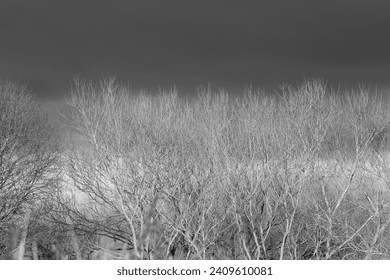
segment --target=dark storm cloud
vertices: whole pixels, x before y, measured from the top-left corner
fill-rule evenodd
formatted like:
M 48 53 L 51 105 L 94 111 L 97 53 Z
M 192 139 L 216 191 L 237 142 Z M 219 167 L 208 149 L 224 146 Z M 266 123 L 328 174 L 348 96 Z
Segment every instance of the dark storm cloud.
M 210 81 L 224 86 L 240 87 L 249 82 L 265 85 L 300 79 L 305 75 L 323 76 L 327 79 L 350 82 L 369 80 L 373 82 L 386 83 L 390 62 L 390 31 L 390 1 L 336 0 L 321 1 L 305 0 L 238 1 L 228 0 L 187 1 L 179 0 L 114 0 L 108 1 L 88 0 L 23 0 L 2 0 L 0 6 L 0 75 L 25 78 L 43 92 L 68 87 L 74 74 L 89 78 L 99 78 L 103 74 L 115 74 L 124 79 L 128 79 L 136 87 L 155 87 L 175 84 L 184 87 L 191 87 Z

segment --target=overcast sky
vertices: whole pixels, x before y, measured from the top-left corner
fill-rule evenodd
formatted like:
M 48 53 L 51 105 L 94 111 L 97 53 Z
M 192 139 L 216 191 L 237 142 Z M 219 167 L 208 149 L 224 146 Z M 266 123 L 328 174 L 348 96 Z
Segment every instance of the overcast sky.
M 116 75 L 120 80 L 128 82 L 135 89 L 144 88 L 148 90 L 176 86 L 183 91 L 190 91 L 201 85 L 209 83 L 213 86 L 235 90 L 250 84 L 270 89 L 281 83 L 298 83 L 305 77 L 321 77 L 334 85 L 354 85 L 362 82 L 390 89 L 390 1 L 382 0 L 195 0 L 0 0 L 0 76 L 27 81 L 36 94 L 43 96 L 59 97 L 69 89 L 74 76 L 85 78 L 98 79 L 105 75 Z

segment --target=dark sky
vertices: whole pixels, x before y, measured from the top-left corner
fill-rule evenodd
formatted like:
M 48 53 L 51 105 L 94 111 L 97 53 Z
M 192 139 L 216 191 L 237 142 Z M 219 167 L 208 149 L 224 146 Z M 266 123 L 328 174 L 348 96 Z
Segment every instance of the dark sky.
M 364 83 L 390 89 L 390 0 L 231 0 L 68 0 L 0 0 L 0 76 L 27 81 L 36 94 L 43 96 L 58 97 L 69 89 L 74 76 L 90 79 L 98 79 L 105 75 L 115 75 L 121 80 L 127 82 L 135 89 L 144 88 L 148 90 L 176 86 L 184 92 L 209 83 L 215 87 L 222 87 L 233 90 L 242 88 L 250 83 L 270 90 L 282 82 L 297 84 L 306 77 L 321 77 L 332 84 L 345 86 Z

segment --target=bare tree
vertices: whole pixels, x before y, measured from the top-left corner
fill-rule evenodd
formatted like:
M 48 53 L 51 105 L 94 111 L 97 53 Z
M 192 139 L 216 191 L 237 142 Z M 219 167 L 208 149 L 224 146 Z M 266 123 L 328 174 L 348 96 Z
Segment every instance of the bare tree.
M 389 211 L 388 173 L 390 164 L 384 153 L 388 150 L 387 140 L 388 111 L 382 102 L 363 92 L 343 98 L 330 94 L 321 80 L 308 81 L 298 88 L 285 87 L 278 99 L 250 91 L 240 100 L 233 102 L 226 93 L 202 89 L 198 97 L 189 103 L 181 102 L 174 92 L 154 97 L 143 95 L 132 98 L 129 91 L 112 80 L 107 80 L 98 85 L 79 81 L 69 101 L 68 123 L 75 135 L 75 141 L 64 159 L 64 186 L 58 194 L 57 220 L 69 229 L 75 252 L 85 259 L 87 250 L 100 258 L 126 258 L 149 259 L 167 258 L 188 259 L 338 259 L 381 258 L 388 257 Z M 120 255 L 116 250 L 118 246 L 124 250 Z
M 22 86 L 10 81 L 0 81 L 0 227 L 14 225 L 23 229 L 22 240 L 26 238 L 29 219 L 30 211 L 40 204 L 56 178 L 57 167 L 56 163 L 58 152 L 58 143 L 55 131 L 43 109 L 27 90 L 26 86 Z

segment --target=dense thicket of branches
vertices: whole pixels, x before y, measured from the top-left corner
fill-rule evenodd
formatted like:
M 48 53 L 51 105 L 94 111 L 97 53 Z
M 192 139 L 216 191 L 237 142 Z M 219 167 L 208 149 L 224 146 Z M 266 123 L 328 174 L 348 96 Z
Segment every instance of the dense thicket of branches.
M 224 92 L 213 92 L 209 89 L 200 90 L 198 97 L 190 102 L 181 101 L 175 91 L 154 96 L 145 95 L 131 96 L 129 90 L 109 79 L 98 85 L 78 81 L 68 104 L 67 124 L 77 134 L 77 140 L 65 157 L 66 181 L 58 201 L 58 210 L 52 218 L 72 227 L 80 238 L 80 251 L 98 248 L 94 238 L 107 237 L 119 241 L 125 252 L 135 258 L 224 259 L 336 259 L 389 258 L 389 183 L 388 132 L 389 109 L 382 100 L 364 90 L 340 95 L 329 93 L 321 81 L 309 81 L 297 88 L 285 87 L 277 97 L 270 97 L 248 89 L 240 99 L 233 100 Z
M 1 249 L 15 250 L 9 246 L 6 236 L 16 234 L 15 228 L 20 227 L 26 230 L 32 214 L 47 196 L 48 192 L 53 188 L 58 166 L 58 142 L 55 131 L 43 109 L 31 95 L 26 87 L 10 81 L 0 81 L 0 215 Z M 16 244 L 24 233 L 13 237 Z
M 64 150 L 59 158 L 57 135 L 43 109 L 31 96 L 25 88 L 10 82 L 0 82 L 0 258 L 17 256 L 22 259 L 25 248 L 37 258 L 228 259 L 390 259 L 390 203 L 389 106 L 380 98 L 363 89 L 353 92 L 336 94 L 328 91 L 325 84 L 318 80 L 304 82 L 300 87 L 284 87 L 276 97 L 248 89 L 235 99 L 222 91 L 214 92 L 208 88 L 201 89 L 197 97 L 189 101 L 179 98 L 176 91 L 154 95 L 132 95 L 129 89 L 112 80 L 106 80 L 98 84 L 77 81 L 67 104 L 62 130 L 69 132 L 70 138 L 62 137 Z

